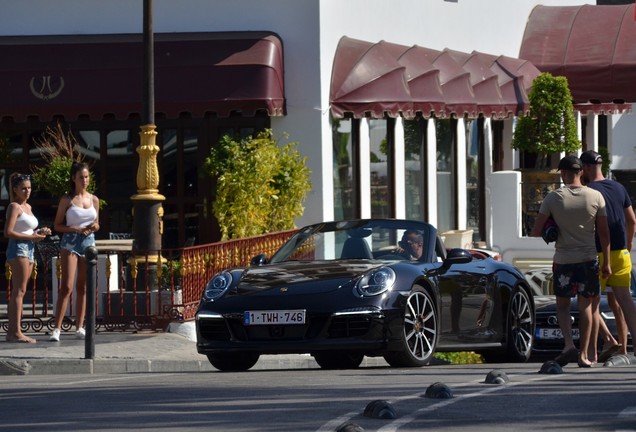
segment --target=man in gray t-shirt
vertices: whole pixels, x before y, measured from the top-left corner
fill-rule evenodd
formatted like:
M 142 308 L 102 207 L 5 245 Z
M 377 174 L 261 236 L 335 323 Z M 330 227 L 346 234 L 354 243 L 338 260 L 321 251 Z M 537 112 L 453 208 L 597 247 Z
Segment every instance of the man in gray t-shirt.
M 580 367 L 590 367 L 592 363 L 587 357 L 591 334 L 594 308 L 598 308 L 598 298 L 600 294 L 599 270 L 605 278 L 611 274 L 609 262 L 609 232 L 604 198 L 599 192 L 581 184 L 582 164 L 576 156 L 565 156 L 558 165 L 564 186 L 548 194 L 542 203 L 532 231 L 531 235 L 539 237 L 545 224 L 549 217 L 553 218 L 559 229 L 553 261 L 554 287 L 557 304 L 557 316 L 565 342 L 564 351 L 555 359 L 561 366 L 576 360 Z M 573 340 L 570 318 L 570 309 L 571 297 L 577 295 L 580 337 L 578 354 Z M 603 264 L 600 269 L 595 242 L 595 232 L 597 232 L 602 246 Z

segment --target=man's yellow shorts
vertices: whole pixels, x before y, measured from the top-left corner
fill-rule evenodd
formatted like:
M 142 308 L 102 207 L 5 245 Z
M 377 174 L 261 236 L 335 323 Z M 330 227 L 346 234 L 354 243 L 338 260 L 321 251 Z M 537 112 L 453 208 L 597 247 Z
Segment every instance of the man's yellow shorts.
M 601 278 L 601 291 L 605 293 L 606 286 L 613 287 L 630 287 L 630 275 L 632 266 L 630 252 L 626 249 L 621 250 L 616 250 L 610 251 L 610 265 L 612 272 L 609 278 L 605 279 Z M 603 264 L 603 259 L 602 254 L 598 254 L 601 267 Z

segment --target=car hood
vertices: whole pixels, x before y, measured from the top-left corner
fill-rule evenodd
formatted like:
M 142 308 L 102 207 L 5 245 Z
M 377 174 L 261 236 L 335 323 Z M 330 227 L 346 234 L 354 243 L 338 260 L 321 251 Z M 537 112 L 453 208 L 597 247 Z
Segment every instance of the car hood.
M 352 281 L 372 269 L 382 267 L 382 263 L 367 261 L 321 261 L 303 262 L 297 261 L 247 268 L 243 271 L 233 292 L 234 294 L 245 295 L 268 290 L 286 288 L 288 294 L 311 294 L 331 292 Z

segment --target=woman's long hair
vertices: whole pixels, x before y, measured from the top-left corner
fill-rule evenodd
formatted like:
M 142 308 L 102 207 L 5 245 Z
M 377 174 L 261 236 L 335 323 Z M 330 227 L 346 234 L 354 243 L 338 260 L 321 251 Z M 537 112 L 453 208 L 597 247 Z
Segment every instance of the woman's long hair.
M 76 193 L 75 189 L 74 176 L 79 172 L 80 172 L 85 169 L 89 171 L 90 173 L 89 165 L 83 162 L 73 162 L 70 172 L 70 181 L 69 194 L 72 198 Z
M 31 176 L 29 175 L 23 174 L 15 172 L 10 175 L 9 180 L 10 187 L 9 192 L 10 201 L 12 202 L 15 200 L 16 196 L 14 189 L 18 187 L 22 183 L 28 179 L 30 182 Z

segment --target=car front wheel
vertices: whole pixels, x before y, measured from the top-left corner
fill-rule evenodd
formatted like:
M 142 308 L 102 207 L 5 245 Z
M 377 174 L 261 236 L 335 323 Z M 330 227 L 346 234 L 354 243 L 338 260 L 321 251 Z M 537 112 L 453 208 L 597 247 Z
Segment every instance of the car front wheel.
M 429 364 L 433 356 L 438 339 L 438 325 L 439 321 L 436 307 L 430 294 L 420 287 L 414 287 L 406 301 L 403 319 L 402 350 L 387 353 L 384 358 L 392 367 L 420 367 Z
M 208 354 L 207 357 L 212 366 L 221 371 L 244 371 L 249 369 L 255 365 L 259 358 L 259 354 L 251 353 L 218 353 L 216 354 Z

